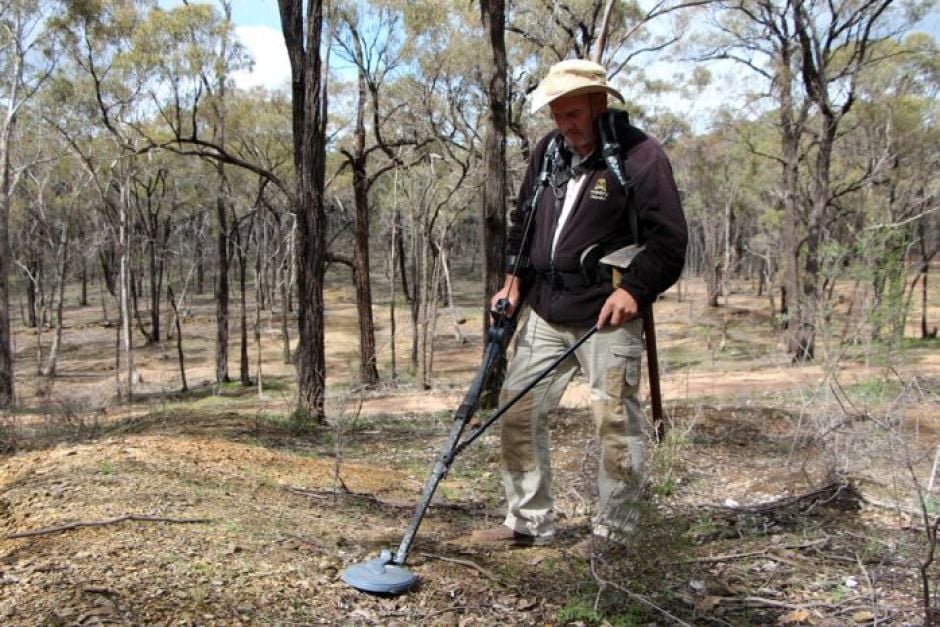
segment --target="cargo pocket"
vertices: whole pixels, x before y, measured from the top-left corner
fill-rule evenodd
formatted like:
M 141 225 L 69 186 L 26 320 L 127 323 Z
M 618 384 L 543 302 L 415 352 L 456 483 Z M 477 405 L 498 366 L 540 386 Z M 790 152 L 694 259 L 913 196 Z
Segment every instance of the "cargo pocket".
M 643 346 L 640 342 L 631 344 L 617 344 L 610 347 L 612 366 L 608 372 L 608 393 L 615 398 L 622 398 L 626 395 L 632 393 L 639 385 L 641 374 L 641 366 Z

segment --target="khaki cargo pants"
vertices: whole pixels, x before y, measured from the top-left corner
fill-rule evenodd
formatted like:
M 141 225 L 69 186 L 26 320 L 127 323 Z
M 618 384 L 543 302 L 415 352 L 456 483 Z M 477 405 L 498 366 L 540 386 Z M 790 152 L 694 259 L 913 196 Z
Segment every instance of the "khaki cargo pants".
M 638 318 L 618 327 L 607 327 L 598 332 L 529 392 L 502 418 L 501 433 L 503 481 L 508 503 L 508 511 L 504 524 L 517 532 L 539 536 L 552 535 L 555 531 L 554 505 L 551 489 L 550 438 L 547 414 L 558 406 L 564 390 L 580 366 L 589 381 L 595 431 L 600 440 L 601 452 L 598 475 L 599 498 L 593 522 L 593 533 L 614 539 L 633 530 L 638 515 L 637 504 L 643 487 L 645 459 L 645 419 L 637 396 L 643 351 L 642 320 Z M 588 330 L 583 328 L 550 324 L 531 311 L 518 337 L 501 394 L 501 403 L 507 402 Z

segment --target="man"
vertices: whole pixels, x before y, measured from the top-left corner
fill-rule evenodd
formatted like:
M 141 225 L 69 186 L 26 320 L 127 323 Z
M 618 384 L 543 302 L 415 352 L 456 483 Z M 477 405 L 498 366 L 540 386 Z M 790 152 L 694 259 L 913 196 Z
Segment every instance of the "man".
M 557 529 L 552 495 L 547 414 L 555 408 L 579 365 L 590 385 L 592 414 L 601 449 L 598 477 L 599 498 L 590 536 L 575 549 L 583 556 L 596 541 L 624 542 L 635 525 L 644 478 L 645 421 L 638 397 L 643 340 L 642 311 L 678 279 L 684 264 L 687 236 L 686 224 L 669 162 L 660 144 L 629 124 L 625 112 L 613 116 L 622 167 L 630 181 L 626 190 L 604 161 L 597 119 L 606 112 L 608 94 L 623 101 L 622 95 L 607 83 L 605 68 L 588 60 L 566 60 L 553 66 L 533 94 L 532 112 L 548 106 L 557 129 L 541 139 L 531 156 L 512 217 L 507 249 L 510 265 L 504 284 L 491 301 L 507 300 L 509 316 L 526 300 L 532 311 L 518 335 L 501 396 L 503 402 L 511 398 L 596 323 L 600 330 L 513 407 L 501 420 L 502 476 L 509 508 L 503 525 L 474 532 L 470 539 L 487 544 L 543 545 L 551 542 Z M 614 287 L 610 272 L 595 264 L 599 257 L 633 243 L 645 245 Z M 532 209 L 532 230 L 523 237 L 528 205 L 549 152 L 551 184 Z M 529 258 L 529 268 L 512 268 L 517 258 Z

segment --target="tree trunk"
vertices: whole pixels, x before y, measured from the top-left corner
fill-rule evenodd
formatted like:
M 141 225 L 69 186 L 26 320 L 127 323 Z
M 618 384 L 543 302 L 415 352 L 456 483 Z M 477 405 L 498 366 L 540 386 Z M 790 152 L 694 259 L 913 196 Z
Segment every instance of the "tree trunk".
M 358 96 L 356 104 L 356 126 L 353 137 L 353 154 L 346 153 L 352 167 L 353 187 L 353 198 L 356 213 L 355 242 L 353 253 L 353 281 L 356 287 L 356 308 L 359 318 L 359 381 L 366 387 L 373 387 L 379 383 L 379 371 L 376 357 L 375 334 L 375 322 L 372 315 L 372 285 L 369 263 L 369 237 L 370 233 L 369 198 L 369 178 L 367 170 L 368 153 L 366 149 L 366 108 L 368 101 L 366 86 L 366 60 L 363 52 L 361 38 L 350 23 L 351 36 L 358 62 Z M 373 92 L 374 102 L 378 100 L 377 95 Z M 374 113 L 378 114 L 376 105 Z
M 52 377 L 56 372 L 58 355 L 62 337 L 64 317 L 64 294 L 68 268 L 68 261 L 69 231 L 70 227 L 67 221 L 62 229 L 58 254 L 61 260 L 58 269 L 57 284 L 56 288 L 57 296 L 55 315 L 55 330 L 46 364 L 42 369 L 41 376 Z
M 409 287 L 407 267 L 408 256 L 406 254 L 405 242 L 401 222 L 401 213 L 400 208 L 396 205 L 393 218 L 393 224 L 394 240 L 392 244 L 396 251 L 398 263 L 398 274 L 401 280 L 402 292 L 406 303 L 412 303 L 412 291 Z
M 452 284 L 448 259 L 447 250 L 444 243 L 446 240 L 442 237 L 439 252 L 443 280 L 443 284 L 445 303 L 452 320 L 455 340 L 463 345 L 466 341 L 459 326 L 465 321 L 458 315 L 458 311 L 454 301 Z
M 12 260 L 9 235 L 9 214 L 11 206 L 13 187 L 10 151 L 12 146 L 14 128 L 16 120 L 14 106 L 16 101 L 14 88 L 13 96 L 8 102 L 8 109 L 0 135 L 0 410 L 14 407 L 14 371 L 11 324 L 9 312 L 9 284 L 10 268 Z
M 195 246 L 196 270 L 196 293 L 200 295 L 204 293 L 205 277 L 205 258 L 203 242 L 203 232 L 200 228 L 194 242 Z M 200 220 L 204 219 L 200 216 Z
M 325 130 L 327 102 L 320 52 L 323 15 L 322 0 L 309 0 L 306 4 L 301 0 L 278 0 L 283 34 L 291 66 L 292 84 L 292 124 L 296 186 L 297 249 L 295 266 L 297 275 L 299 346 L 297 365 L 298 375 L 298 395 L 297 420 L 325 424 L 325 369 L 323 316 L 324 312 L 323 278 L 325 270 L 326 224 L 323 197 L 325 161 Z
M 128 214 L 127 182 L 125 181 L 121 194 L 119 237 L 120 245 L 119 271 L 121 323 L 120 330 L 121 343 L 124 356 L 126 373 L 125 392 L 127 401 L 131 402 L 133 398 L 133 373 L 134 369 L 130 313 L 130 300 L 129 291 L 131 280 L 128 264 L 129 247 Z
M 266 242 L 266 220 L 260 219 L 257 224 L 261 230 L 255 268 L 255 291 L 254 324 L 253 335 L 255 342 L 257 365 L 256 374 L 258 395 L 259 399 L 263 398 L 262 359 L 261 324 L 261 316 L 264 287 L 264 272 L 261 260 Z
M 482 193 L 481 243 L 483 254 L 483 286 L 484 300 L 482 304 L 483 338 L 487 337 L 490 322 L 489 309 L 489 298 L 504 284 L 505 270 L 507 176 L 506 172 L 507 86 L 506 82 L 507 66 L 505 43 L 505 0 L 480 0 L 481 19 L 488 39 L 491 62 L 484 65 L 487 69 L 487 95 L 489 106 L 485 139 L 483 170 L 486 174 Z M 506 358 L 501 356 L 494 368 L 481 396 L 480 403 L 481 408 L 495 407 L 505 374 Z
M 790 55 L 785 52 L 781 64 L 780 93 L 780 122 L 781 130 L 783 218 L 782 241 L 784 274 L 781 289 L 781 311 L 787 331 L 787 349 L 789 354 L 794 356 L 802 352 L 803 341 L 798 329 L 799 306 L 792 306 L 790 299 L 797 299 L 801 289 L 799 272 L 800 254 L 800 243 L 797 229 L 799 209 L 799 158 L 801 129 L 796 119 L 793 98 L 793 78 L 789 69 Z
M 362 385 L 372 388 L 379 383 L 371 290 L 369 251 L 370 223 L 365 143 L 366 138 L 365 115 L 367 100 L 364 70 L 360 67 L 358 75 L 358 101 L 352 167 L 355 210 L 355 242 L 353 258 L 353 275 L 355 285 L 359 327 L 360 363 L 360 377 Z M 359 41 L 356 37 L 357 47 Z
M 216 272 L 215 296 L 216 304 L 216 333 L 215 376 L 217 384 L 230 381 L 228 367 L 229 317 L 228 242 L 228 227 L 226 189 L 224 167 L 220 162 L 217 166 L 218 180 L 218 185 L 216 202 L 217 228 L 216 248 L 218 261 Z
M 391 227 L 389 252 L 390 256 L 389 265 L 390 278 L 389 295 L 389 320 L 390 342 L 390 378 L 392 382 L 397 381 L 397 357 L 396 342 L 397 338 L 396 317 L 397 252 L 396 241 L 398 234 L 396 226 L 400 216 L 397 203 L 398 171 L 396 167 L 393 208 L 394 213 L 391 223 Z
M 241 384 L 246 387 L 251 385 L 249 366 L 248 351 L 247 308 L 246 286 L 247 260 L 240 233 L 240 227 L 236 224 L 234 230 L 235 245 L 239 272 L 240 304 L 240 366 L 239 371 Z
M 156 216 L 152 215 L 148 227 L 150 231 L 148 239 L 149 280 L 150 294 L 150 330 L 149 343 L 159 343 L 161 335 L 160 328 L 160 301 L 162 265 L 158 264 L 157 240 L 159 236 L 158 231 L 159 226 L 156 222 Z
M 169 302 L 174 314 L 174 318 L 176 333 L 176 341 L 178 357 L 178 361 L 181 377 L 182 391 L 187 392 L 188 388 L 185 371 L 185 366 L 184 353 L 182 343 L 181 323 L 178 308 L 171 285 L 167 287 L 167 295 Z
M 27 279 L 26 285 L 27 305 L 27 327 L 36 329 L 39 318 L 37 314 L 38 308 L 38 294 L 39 290 L 38 285 L 40 269 L 35 255 L 30 254 L 27 263 L 27 268 L 24 272 Z

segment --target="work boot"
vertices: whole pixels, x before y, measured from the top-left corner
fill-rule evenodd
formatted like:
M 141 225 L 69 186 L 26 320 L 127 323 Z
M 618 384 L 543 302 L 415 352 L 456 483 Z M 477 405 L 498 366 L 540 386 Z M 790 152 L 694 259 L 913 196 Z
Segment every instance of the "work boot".
M 504 525 L 475 531 L 470 534 L 470 540 L 478 544 L 497 545 L 520 546 L 543 546 L 549 544 L 553 541 L 553 535 L 535 536 L 518 532 Z

